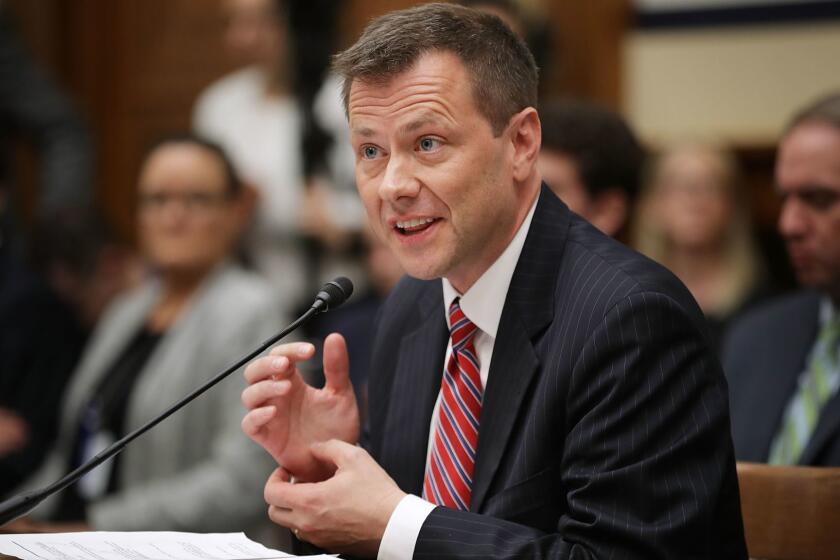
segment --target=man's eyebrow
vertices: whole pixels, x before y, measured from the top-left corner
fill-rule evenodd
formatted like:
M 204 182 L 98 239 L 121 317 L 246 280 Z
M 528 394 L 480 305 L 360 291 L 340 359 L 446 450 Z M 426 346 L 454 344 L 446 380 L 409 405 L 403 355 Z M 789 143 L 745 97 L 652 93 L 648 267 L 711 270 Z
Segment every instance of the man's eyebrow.
M 431 114 L 417 116 L 417 118 L 403 125 L 399 129 L 400 134 L 410 134 L 427 125 L 441 124 L 441 119 Z M 376 132 L 372 128 L 365 126 L 351 127 L 351 133 L 364 138 L 368 138 L 376 135 Z
M 425 126 L 435 124 L 440 124 L 441 120 L 433 115 L 425 114 L 427 115 L 421 115 L 416 119 L 404 125 L 400 128 L 400 132 L 404 134 L 410 134 Z
M 360 136 L 367 138 L 374 136 L 376 134 L 372 128 L 362 126 L 364 127 L 353 127 L 351 130 L 352 134 Z

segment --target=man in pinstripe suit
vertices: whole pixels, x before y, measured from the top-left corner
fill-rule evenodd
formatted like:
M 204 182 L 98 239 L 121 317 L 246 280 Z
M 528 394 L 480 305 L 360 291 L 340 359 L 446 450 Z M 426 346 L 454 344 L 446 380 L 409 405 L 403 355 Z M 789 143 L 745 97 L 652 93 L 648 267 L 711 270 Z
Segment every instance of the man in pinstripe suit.
M 326 339 L 324 352 L 325 388 L 319 391 L 304 385 L 294 365 L 314 353 L 307 343 L 285 345 L 247 367 L 243 429 L 282 464 L 265 485 L 270 517 L 303 540 L 333 551 L 382 558 L 745 558 L 724 379 L 705 338 L 702 315 L 687 291 L 671 274 L 612 240 L 575 215 L 542 184 L 536 166 L 541 127 L 535 110 L 537 71 L 526 46 L 495 18 L 452 5 L 429 4 L 376 19 L 352 48 L 337 57 L 336 69 L 343 74 L 352 142 L 357 154 L 357 183 L 375 232 L 391 247 L 409 274 L 392 293 L 379 318 L 370 379 L 370 422 L 361 448 L 345 347 L 339 334 Z

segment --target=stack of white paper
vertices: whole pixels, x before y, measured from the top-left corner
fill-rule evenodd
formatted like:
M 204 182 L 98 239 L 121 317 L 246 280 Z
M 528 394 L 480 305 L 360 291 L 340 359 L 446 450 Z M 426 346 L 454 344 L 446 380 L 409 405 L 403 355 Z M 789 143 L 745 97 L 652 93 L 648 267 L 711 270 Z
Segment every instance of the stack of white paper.
M 26 560 L 258 560 L 296 558 L 305 558 L 334 560 L 334 556 L 325 555 L 301 557 L 270 549 L 247 538 L 244 533 L 204 534 L 173 532 L 86 532 L 78 533 L 0 535 L 0 553 Z

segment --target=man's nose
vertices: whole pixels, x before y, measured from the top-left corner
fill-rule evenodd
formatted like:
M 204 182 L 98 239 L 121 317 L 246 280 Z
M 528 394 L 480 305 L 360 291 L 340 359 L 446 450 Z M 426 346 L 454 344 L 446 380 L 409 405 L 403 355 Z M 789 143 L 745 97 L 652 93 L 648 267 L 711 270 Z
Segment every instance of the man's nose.
M 395 155 L 391 155 L 388 161 L 386 169 L 380 186 L 379 193 L 381 199 L 386 201 L 395 202 L 401 199 L 408 198 L 413 198 L 418 195 L 420 188 L 420 183 L 414 173 L 414 166 L 411 158 Z
M 790 196 L 783 201 L 778 222 L 778 226 L 780 234 L 787 239 L 800 237 L 806 233 L 808 225 L 808 219 L 807 210 L 799 200 L 792 196 Z

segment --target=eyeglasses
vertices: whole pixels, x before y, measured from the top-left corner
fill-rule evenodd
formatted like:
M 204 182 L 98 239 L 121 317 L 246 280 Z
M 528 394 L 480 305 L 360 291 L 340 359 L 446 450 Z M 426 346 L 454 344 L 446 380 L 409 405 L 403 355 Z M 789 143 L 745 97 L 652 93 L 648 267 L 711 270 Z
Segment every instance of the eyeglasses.
M 140 195 L 138 200 L 141 211 L 155 212 L 160 211 L 174 202 L 179 203 L 187 212 L 203 212 L 217 207 L 230 198 L 229 193 L 212 193 L 196 191 L 191 192 L 171 193 L 166 192 L 145 193 Z

